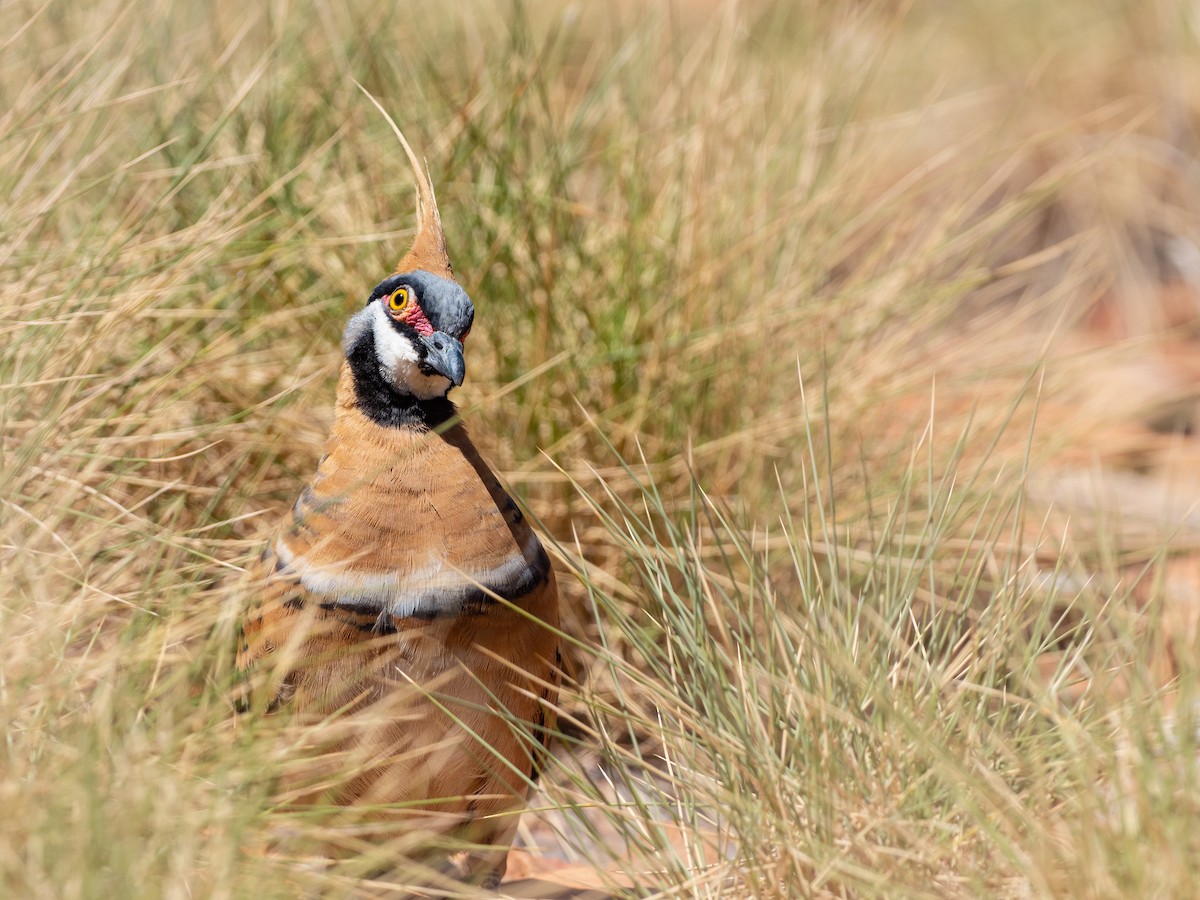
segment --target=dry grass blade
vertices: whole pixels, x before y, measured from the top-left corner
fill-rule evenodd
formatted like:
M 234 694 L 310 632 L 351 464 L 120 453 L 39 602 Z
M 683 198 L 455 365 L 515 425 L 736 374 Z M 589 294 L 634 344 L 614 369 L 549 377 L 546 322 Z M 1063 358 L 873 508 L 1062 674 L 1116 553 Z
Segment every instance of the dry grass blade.
M 406 245 L 408 179 L 391 135 L 354 86 L 421 135 L 441 184 L 446 233 L 479 316 L 462 403 L 478 440 L 555 544 L 565 592 L 570 675 L 557 757 L 522 828 L 527 876 L 652 896 L 1186 896 L 1197 868 L 1196 641 L 1200 638 L 1196 327 L 1200 306 L 1200 198 L 1193 159 L 1200 103 L 1187 78 L 1198 58 L 1194 12 L 1180 3 L 975 5 L 756 3 L 484 4 L 453 1 L 428 9 L 381 0 L 288 7 L 41 2 L 0 5 L 0 713 L 8 726 L 0 754 L 0 894 L 52 898 L 399 894 L 419 873 L 403 868 L 371 881 L 371 860 L 412 850 L 404 834 L 340 867 L 273 851 L 273 835 L 327 838 L 334 825 L 274 806 L 276 779 L 290 759 L 232 710 L 232 638 L 262 515 L 288 504 L 322 449 L 345 316 Z M 435 206 L 425 169 L 400 135 L 426 213 Z

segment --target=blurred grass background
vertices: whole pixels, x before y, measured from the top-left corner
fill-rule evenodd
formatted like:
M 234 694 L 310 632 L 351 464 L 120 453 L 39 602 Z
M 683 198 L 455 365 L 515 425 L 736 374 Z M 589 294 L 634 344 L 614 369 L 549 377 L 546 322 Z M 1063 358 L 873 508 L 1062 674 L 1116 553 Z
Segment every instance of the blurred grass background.
M 400 896 L 399 885 L 262 851 L 272 830 L 322 827 L 272 807 L 272 780 L 287 752 L 237 723 L 228 698 L 240 575 L 316 463 L 329 422 L 343 321 L 406 248 L 414 218 L 408 166 L 356 79 L 392 112 L 433 172 L 454 266 L 479 309 L 466 386 L 455 394 L 477 442 L 556 544 L 572 651 L 557 763 L 525 821 L 514 873 L 680 896 L 1187 896 L 1200 860 L 1194 700 L 1197 567 L 1196 324 L 1200 301 L 1198 8 L 1186 2 L 846 3 L 686 0 L 670 3 L 199 3 L 15 1 L 0 6 L 0 643 L 0 891 L 11 897 Z

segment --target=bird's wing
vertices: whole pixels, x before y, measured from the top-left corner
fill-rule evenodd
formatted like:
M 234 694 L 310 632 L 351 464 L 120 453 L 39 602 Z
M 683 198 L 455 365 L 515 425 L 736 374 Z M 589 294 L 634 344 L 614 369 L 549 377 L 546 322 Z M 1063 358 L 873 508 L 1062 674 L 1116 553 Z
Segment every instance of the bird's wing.
M 244 675 L 244 696 L 252 704 L 263 704 L 270 710 L 300 694 L 298 705 L 312 715 L 327 715 L 367 688 L 369 663 L 379 648 L 378 615 L 343 609 L 327 609 L 329 599 L 305 589 L 297 575 L 279 559 L 275 542 L 263 552 L 257 574 L 258 594 L 244 616 L 235 665 Z

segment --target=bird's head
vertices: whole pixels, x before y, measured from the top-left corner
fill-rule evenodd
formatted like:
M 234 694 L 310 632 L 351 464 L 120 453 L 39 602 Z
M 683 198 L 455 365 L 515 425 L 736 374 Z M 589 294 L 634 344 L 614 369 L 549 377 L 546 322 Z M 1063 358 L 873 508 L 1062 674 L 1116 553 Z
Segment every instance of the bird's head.
M 364 308 L 350 319 L 343 336 L 343 349 L 354 377 L 359 406 L 379 422 L 395 423 L 409 415 L 404 404 L 441 400 L 454 387 L 462 384 L 465 374 L 463 346 L 474 320 L 474 307 L 465 291 L 454 280 L 432 182 L 402 133 L 379 103 L 367 95 L 391 125 L 411 165 L 417 192 L 417 227 L 412 246 L 400 261 L 395 274 L 380 282 L 372 291 Z
M 452 279 L 421 269 L 394 274 L 378 284 L 371 293 L 365 308 L 351 318 L 344 333 L 343 348 L 353 368 L 370 367 L 372 378 L 376 373 L 396 393 L 422 401 L 444 397 L 452 387 L 461 385 L 465 376 L 464 343 L 472 327 L 475 309 L 465 291 Z

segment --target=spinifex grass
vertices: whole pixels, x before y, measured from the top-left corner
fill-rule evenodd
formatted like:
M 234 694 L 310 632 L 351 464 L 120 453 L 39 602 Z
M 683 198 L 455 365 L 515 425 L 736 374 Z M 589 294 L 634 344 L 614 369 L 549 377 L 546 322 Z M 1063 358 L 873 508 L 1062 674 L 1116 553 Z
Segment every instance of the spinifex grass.
M 561 744 L 524 835 L 554 856 L 594 862 L 593 882 L 717 894 L 1160 896 L 1178 892 L 1198 866 L 1191 644 L 1165 629 L 1179 535 L 1126 547 L 1123 528 L 1098 516 L 1082 538 L 1023 495 L 1026 478 L 1053 457 L 1147 460 L 1156 444 L 1134 425 L 1173 410 L 1174 390 L 1112 380 L 1169 312 L 1157 290 L 1168 258 L 1185 261 L 1195 197 L 1170 145 L 1195 118 L 1192 98 L 1160 79 L 1168 64 L 1195 67 L 1195 41 L 1171 12 L 1078 3 L 899 11 L 888 4 L 675 4 L 670 15 L 636 6 L 362 3 L 295 5 L 49 2 L 0 6 L 0 716 L 0 893 L 38 897 L 293 896 L 312 887 L 348 893 L 369 865 L 323 866 L 266 851 L 280 829 L 320 838 L 328 819 L 275 806 L 274 778 L 289 762 L 274 723 L 239 720 L 231 709 L 232 649 L 246 565 L 314 466 L 325 436 L 344 320 L 399 257 L 413 223 L 411 190 L 400 150 L 353 82 L 380 98 L 430 162 L 459 276 L 479 308 L 461 403 L 474 436 L 559 547 L 571 672 Z M 1127 345 L 1098 354 L 1070 336 L 1073 323 L 1098 319 L 1097 296 L 1137 324 Z M 1163 694 L 1155 643 L 1171 645 L 1176 689 Z

